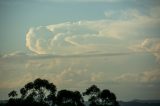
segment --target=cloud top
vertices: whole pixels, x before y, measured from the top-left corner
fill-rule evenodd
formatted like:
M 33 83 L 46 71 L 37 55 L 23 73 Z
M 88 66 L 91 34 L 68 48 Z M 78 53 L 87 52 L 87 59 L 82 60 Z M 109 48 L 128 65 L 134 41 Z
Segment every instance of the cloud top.
M 156 14 L 160 9 L 158 8 L 154 8 L 146 15 L 135 9 L 129 10 L 123 11 L 125 10 L 115 11 L 117 12 L 109 11 L 105 12 L 106 19 L 87 21 L 87 20 L 72 22 L 67 22 L 56 24 L 51 25 L 34 27 L 29 29 L 28 33 L 26 35 L 26 47 L 33 52 L 39 54 L 78 54 L 84 52 L 98 51 L 109 52 L 113 52 L 121 50 L 128 47 L 126 47 L 126 46 L 128 42 L 126 41 L 134 38 L 137 39 L 141 38 L 145 39 L 145 36 L 155 36 L 156 34 L 152 29 L 156 28 L 160 25 L 160 21 Z M 125 44 L 124 46 L 121 40 L 124 40 Z M 124 47 L 123 48 L 119 47 L 120 45 Z M 148 35 L 149 32 L 152 35 Z
M 62 53 L 69 54 L 74 54 L 78 53 L 83 52 L 95 51 L 98 45 L 102 44 L 100 43 L 102 42 L 96 41 L 97 39 L 102 40 L 103 38 L 103 37 L 100 31 L 105 29 L 105 21 L 95 21 L 97 22 L 91 21 L 80 21 L 76 22 L 69 22 L 51 25 L 45 26 L 40 26 L 36 28 L 31 28 L 28 32 L 26 36 L 26 47 L 30 50 L 38 54 L 64 54 Z

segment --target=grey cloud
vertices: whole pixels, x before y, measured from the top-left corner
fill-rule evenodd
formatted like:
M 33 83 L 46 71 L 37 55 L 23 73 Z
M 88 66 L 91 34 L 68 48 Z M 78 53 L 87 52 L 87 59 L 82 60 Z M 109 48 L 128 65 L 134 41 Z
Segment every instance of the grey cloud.
M 137 52 L 145 52 L 143 51 L 150 53 L 155 56 L 157 61 L 160 63 L 160 39 L 159 38 L 157 39 L 152 38 L 152 39 L 147 38 L 145 39 L 139 43 L 131 46 L 130 49 Z
M 158 69 L 154 69 L 156 70 L 152 70 L 138 73 L 126 73 L 119 76 L 113 79 L 113 81 L 121 83 L 133 83 L 148 84 L 153 84 L 160 83 L 160 70 Z
M 103 57 L 118 56 L 129 55 L 133 54 L 132 52 L 116 53 L 96 53 L 99 51 L 89 51 L 91 52 L 86 52 L 78 54 L 64 55 L 55 55 L 57 54 L 53 55 L 51 55 L 45 54 L 47 55 L 43 54 L 45 55 L 30 54 L 24 53 L 25 52 L 20 53 L 16 54 L 18 53 L 12 53 L 7 55 L 3 55 L 0 59 L 1 60 L 5 60 L 5 59 L 10 61 L 11 60 L 15 60 L 13 61 L 20 60 L 24 60 L 22 59 L 26 60 L 39 59 L 55 59 L 53 58 L 57 59 L 60 58 L 58 59 L 65 58 L 85 58 L 96 57 L 94 58 L 99 57 Z

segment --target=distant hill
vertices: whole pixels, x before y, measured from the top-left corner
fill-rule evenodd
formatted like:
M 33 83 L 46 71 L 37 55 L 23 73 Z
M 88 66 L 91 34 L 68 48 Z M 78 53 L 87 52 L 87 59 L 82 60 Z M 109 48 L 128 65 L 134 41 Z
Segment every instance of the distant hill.
M 139 100 L 138 99 L 131 101 L 127 102 L 119 101 L 120 105 L 121 106 L 160 106 L 160 100 Z
M 122 101 L 119 101 L 120 106 L 160 106 L 160 100 L 140 100 L 136 99 L 136 100 L 126 102 Z M 4 106 L 5 103 L 7 103 L 7 100 L 0 100 L 0 106 Z M 89 106 L 89 102 L 85 102 L 85 105 L 88 106 Z
M 0 104 L 3 104 L 7 103 L 8 100 L 0 100 Z
M 146 103 L 160 103 L 160 100 L 142 100 L 136 99 L 134 100 L 133 101 L 133 102 Z
M 0 106 L 5 106 L 5 104 L 6 104 L 8 100 L 0 100 Z
M 120 106 L 160 106 L 160 100 L 140 100 L 136 99 L 136 100 L 126 102 L 122 101 L 119 101 Z M 86 104 L 84 105 L 89 106 L 89 103 L 87 102 L 84 103 Z

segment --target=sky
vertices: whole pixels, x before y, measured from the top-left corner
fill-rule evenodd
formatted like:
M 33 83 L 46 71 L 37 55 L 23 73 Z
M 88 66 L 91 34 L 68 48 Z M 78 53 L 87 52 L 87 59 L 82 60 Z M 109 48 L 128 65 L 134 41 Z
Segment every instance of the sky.
M 160 0 L 0 0 L 0 99 L 8 99 L 8 93 L 12 90 L 18 90 L 23 87 L 26 83 L 34 80 L 38 78 L 46 79 L 55 84 L 59 90 L 61 89 L 78 90 L 82 92 L 87 88 L 93 84 L 95 84 L 102 89 L 108 89 L 115 93 L 118 100 L 122 100 L 127 101 L 137 99 L 160 99 L 160 32 Z

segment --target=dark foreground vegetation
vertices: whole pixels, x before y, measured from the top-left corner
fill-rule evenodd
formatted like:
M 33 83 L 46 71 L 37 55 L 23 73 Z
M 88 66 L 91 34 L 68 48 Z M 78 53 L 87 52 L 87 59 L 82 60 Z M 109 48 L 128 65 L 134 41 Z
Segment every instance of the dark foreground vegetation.
M 35 80 L 35 81 L 27 83 L 24 87 L 20 89 L 20 95 L 18 96 L 17 92 L 13 90 L 8 95 L 10 98 L 7 103 L 2 106 L 85 106 L 83 96 L 87 96 L 88 100 L 89 106 L 119 106 L 119 103 L 117 102 L 115 94 L 111 92 L 111 91 L 107 89 L 101 90 L 95 85 L 90 86 L 86 91 L 81 94 L 79 91 L 61 90 L 57 92 L 56 86 L 52 83 L 51 83 L 44 79 L 39 79 L 39 78 Z
M 148 102 L 149 101 L 142 102 L 137 101 L 139 102 L 136 101 L 129 101 L 127 102 L 119 101 L 120 106 L 160 106 L 160 101 L 156 103 Z M 6 106 L 7 101 L 5 100 L 1 100 L 0 102 L 0 106 Z M 89 103 L 88 102 L 84 102 L 85 106 L 90 106 L 88 105 Z

